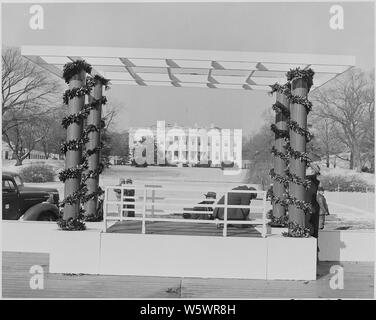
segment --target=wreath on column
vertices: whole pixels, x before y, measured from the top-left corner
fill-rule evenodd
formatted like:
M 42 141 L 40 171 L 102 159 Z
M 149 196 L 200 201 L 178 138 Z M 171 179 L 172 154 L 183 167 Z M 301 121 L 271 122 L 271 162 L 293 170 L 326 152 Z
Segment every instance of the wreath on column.
M 88 163 L 88 157 L 95 153 L 99 153 L 103 146 L 103 144 L 92 149 L 87 149 L 83 151 L 81 161 L 76 167 L 63 169 L 59 174 L 59 180 L 64 182 L 68 179 L 80 178 L 80 187 L 77 191 L 63 199 L 58 206 L 63 209 L 66 204 L 84 203 L 95 197 L 102 195 L 105 192 L 100 188 L 95 192 L 89 194 L 86 183 L 87 179 L 98 177 L 102 172 L 104 168 L 103 162 L 95 169 L 89 170 Z M 89 95 L 96 84 L 99 83 L 107 89 L 109 88 L 109 80 L 97 75 L 87 78 L 85 85 L 79 88 L 75 88 L 66 90 L 63 95 L 63 101 L 66 106 L 72 98 Z M 104 95 L 101 99 L 97 99 L 90 103 L 85 104 L 81 111 L 71 114 L 63 118 L 61 123 L 65 130 L 74 123 L 83 124 L 85 119 L 89 116 L 91 110 L 95 110 L 107 103 L 107 99 Z M 92 124 L 87 126 L 82 132 L 81 137 L 67 141 L 61 144 L 61 151 L 64 155 L 69 151 L 77 151 L 84 147 L 89 140 L 89 132 L 98 132 L 104 124 L 103 118 L 99 127 Z M 93 221 L 93 217 L 89 216 L 84 216 L 85 211 L 81 206 L 77 218 L 70 218 L 66 220 L 61 216 L 57 223 L 60 229 L 65 230 L 86 230 L 85 221 Z M 82 60 L 79 60 L 65 64 L 63 71 L 63 78 L 68 85 L 72 77 L 83 71 L 90 75 L 92 69 L 91 65 Z

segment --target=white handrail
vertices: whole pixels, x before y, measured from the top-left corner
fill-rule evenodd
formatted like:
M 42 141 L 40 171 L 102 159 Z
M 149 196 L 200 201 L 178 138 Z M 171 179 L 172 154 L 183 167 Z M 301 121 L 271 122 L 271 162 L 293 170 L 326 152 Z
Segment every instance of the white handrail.
M 263 210 L 264 206 L 259 206 L 239 205 L 233 205 L 217 204 L 213 203 L 215 204 L 194 204 L 194 207 L 201 208 L 213 208 L 211 209 L 218 208 L 226 208 L 224 207 L 231 208 L 240 208 L 240 209 L 249 207 L 255 209 L 259 209 Z M 150 205 L 156 207 L 160 205 L 163 206 L 181 206 L 186 205 L 183 203 L 173 203 L 175 202 L 169 203 L 155 202 L 151 202 Z M 118 201 L 107 201 L 107 204 L 118 204 Z M 124 205 L 128 204 L 131 205 L 136 203 L 134 202 L 123 202 Z M 125 211 L 133 211 L 132 209 L 128 209 Z M 192 203 L 187 203 L 187 205 L 192 205 Z M 143 197 L 141 197 L 140 200 L 143 200 Z
M 156 202 L 155 191 L 171 191 L 196 192 L 199 190 L 184 188 L 176 188 L 150 187 L 138 187 L 130 185 L 123 185 L 119 186 L 105 186 L 104 209 L 104 232 L 107 232 L 107 221 L 142 221 L 142 234 L 146 234 L 146 221 L 176 222 L 183 223 L 210 223 L 218 225 L 223 223 L 223 237 L 227 237 L 228 224 L 251 225 L 262 225 L 262 237 L 266 237 L 266 225 L 268 221 L 266 217 L 266 191 L 254 190 L 228 190 L 224 192 L 224 204 L 218 204 L 215 202 L 212 204 L 189 204 L 195 207 L 202 208 L 223 208 L 224 215 L 222 220 L 217 219 L 213 220 L 184 219 L 164 218 L 156 218 L 155 216 L 170 214 L 172 213 L 159 213 L 155 212 L 159 205 L 170 206 L 183 206 L 185 203 L 168 203 Z M 251 203 L 246 205 L 232 205 L 228 204 L 228 193 L 255 194 L 262 194 L 262 206 L 252 206 Z M 228 208 L 242 208 L 250 210 L 254 209 L 258 209 L 262 210 L 262 219 L 246 220 L 234 220 L 228 221 Z M 116 201 L 109 200 L 109 190 L 121 189 L 121 195 L 126 190 L 142 191 L 144 195 L 131 197 L 126 196 Z M 174 209 L 173 214 L 182 214 L 186 213 L 201 214 L 210 214 L 214 211 L 196 211 L 187 209 L 179 210 Z M 118 216 L 108 215 L 108 204 L 121 206 Z M 141 214 L 141 217 L 129 217 L 123 216 L 123 211 L 131 211 L 137 214 Z M 142 199 L 142 210 L 136 208 L 136 201 Z M 134 206 L 134 209 L 122 207 L 129 204 Z M 148 196 L 148 190 L 152 190 L 152 197 Z M 126 198 L 134 199 L 134 202 L 123 200 Z M 147 212 L 151 212 L 151 218 L 146 216 Z M 172 201 L 176 198 L 169 196 Z M 150 209 L 146 206 L 151 205 Z
M 126 185 L 123 185 L 119 186 L 106 186 L 106 188 L 113 189 L 125 189 L 140 190 L 149 189 L 161 191 L 177 191 L 198 192 L 199 190 L 200 189 L 186 188 L 181 188 L 183 187 L 175 188 L 168 188 L 162 187 L 158 188 L 149 186 L 140 186 Z M 267 191 L 259 190 L 227 190 L 223 192 L 232 193 L 263 193 Z

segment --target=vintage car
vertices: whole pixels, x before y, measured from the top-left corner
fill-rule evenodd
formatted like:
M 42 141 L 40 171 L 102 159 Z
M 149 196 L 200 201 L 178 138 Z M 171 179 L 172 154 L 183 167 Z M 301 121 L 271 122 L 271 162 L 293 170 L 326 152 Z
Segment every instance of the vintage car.
M 59 215 L 58 202 L 59 204 L 59 194 L 57 189 L 42 187 L 33 187 L 25 186 L 21 177 L 17 173 L 9 172 L 2 172 L 2 220 L 23 220 L 46 221 L 54 221 L 58 219 Z

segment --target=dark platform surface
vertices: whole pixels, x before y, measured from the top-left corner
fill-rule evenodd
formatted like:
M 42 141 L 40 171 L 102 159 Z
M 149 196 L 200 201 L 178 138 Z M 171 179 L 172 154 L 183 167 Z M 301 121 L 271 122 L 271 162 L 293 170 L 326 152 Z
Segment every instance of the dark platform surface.
M 156 221 L 158 222 L 146 222 L 146 234 L 180 235 L 205 236 L 223 236 L 223 227 L 218 228 L 215 224 L 204 223 L 176 222 Z M 107 229 L 107 233 L 122 233 L 141 234 L 141 221 L 121 221 L 123 222 L 118 222 Z M 228 226 L 227 231 L 227 237 L 261 237 L 261 233 L 256 230 L 254 226 L 232 225 L 234 226 Z

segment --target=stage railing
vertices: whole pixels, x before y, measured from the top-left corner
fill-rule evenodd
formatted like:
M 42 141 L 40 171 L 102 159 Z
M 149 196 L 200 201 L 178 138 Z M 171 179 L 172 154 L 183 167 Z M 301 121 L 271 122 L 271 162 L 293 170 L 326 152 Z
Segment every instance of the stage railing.
M 197 223 L 214 224 L 218 226 L 223 225 L 223 236 L 227 237 L 228 224 L 235 225 L 262 225 L 261 232 L 262 237 L 266 237 L 268 220 L 266 215 L 267 211 L 266 191 L 254 190 L 228 190 L 220 193 L 224 198 L 224 204 L 218 204 L 218 199 L 214 200 L 212 204 L 199 204 L 196 202 L 204 199 L 173 196 L 173 194 L 186 194 L 190 192 L 197 193 L 198 188 L 175 188 L 159 186 L 135 186 L 126 184 L 119 186 L 105 186 L 104 203 L 103 231 L 107 232 L 109 222 L 126 221 L 141 221 L 142 225 L 141 230 L 142 235 L 146 233 L 146 222 L 152 222 L 159 221 L 183 223 Z M 261 213 L 261 218 L 245 220 L 228 220 L 228 209 L 237 208 L 250 210 L 248 217 L 252 216 L 250 211 L 259 210 L 256 212 Z M 230 193 L 243 194 L 256 194 L 257 198 L 252 200 L 249 204 L 241 205 L 232 205 L 228 204 L 228 198 Z M 204 215 L 212 214 L 215 208 L 223 208 L 223 219 L 206 220 L 202 219 L 184 219 L 182 214 L 200 214 Z M 109 195 L 115 195 L 115 190 L 120 191 L 120 199 L 113 200 L 109 199 Z M 134 212 L 135 217 L 124 216 L 124 213 L 129 214 L 127 213 Z M 256 200 L 261 201 L 262 205 L 255 205 L 251 204 Z M 182 218 L 166 218 L 161 216 L 180 216 Z M 190 208 L 184 208 L 184 205 L 190 205 L 196 209 Z M 199 212 L 196 208 L 206 208 Z M 159 196 L 162 193 L 168 193 L 163 197 Z M 109 210 L 110 206 L 116 209 Z M 130 191 L 134 195 L 129 195 Z M 213 211 L 208 211 L 209 207 Z

